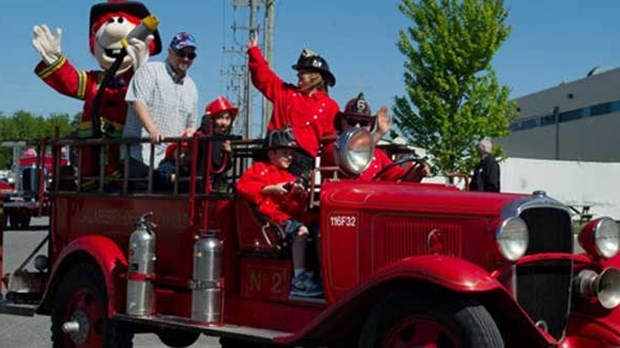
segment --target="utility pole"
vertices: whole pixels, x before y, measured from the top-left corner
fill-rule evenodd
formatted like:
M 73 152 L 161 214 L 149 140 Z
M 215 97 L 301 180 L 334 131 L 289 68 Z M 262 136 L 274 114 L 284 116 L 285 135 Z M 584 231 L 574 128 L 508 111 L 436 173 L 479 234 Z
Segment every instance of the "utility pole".
M 246 138 L 252 138 L 252 122 L 253 118 L 252 111 L 251 81 L 249 70 L 246 75 L 245 92 L 245 98 L 247 117 L 246 130 L 245 134 Z M 248 39 L 252 39 L 257 33 L 257 28 L 255 24 L 255 12 L 256 8 L 255 3 L 258 0 L 249 0 L 250 13 L 249 16 L 249 32 Z M 249 58 L 250 57 L 246 57 L 246 67 L 248 62 Z
M 253 102 L 251 77 L 247 68 L 248 58 L 245 54 L 245 40 L 241 39 L 237 39 L 236 32 L 248 30 L 248 38 L 250 39 L 255 35 L 259 35 L 260 26 L 257 13 L 261 7 L 265 7 L 265 14 L 262 37 L 262 42 L 258 42 L 264 45 L 264 53 L 267 61 L 272 65 L 273 53 L 273 40 L 275 0 L 232 0 L 235 21 L 232 26 L 234 42 L 236 47 L 232 49 L 224 50 L 224 53 L 230 53 L 238 59 L 242 56 L 244 65 L 240 69 L 235 72 L 234 67 L 240 66 L 240 64 L 231 64 L 227 72 L 221 75 L 239 82 L 230 84 L 236 88 L 240 88 L 236 105 L 240 107 L 237 127 L 245 138 L 252 138 Z M 264 96 L 262 99 L 262 111 L 263 116 L 258 118 L 262 124 L 262 128 L 258 135 L 262 136 L 272 112 L 272 105 Z M 236 14 L 238 8 L 246 8 L 250 10 L 247 12 L 247 25 L 241 25 L 236 22 Z
M 275 8 L 275 0 L 264 0 L 265 4 L 265 28 L 264 35 L 265 57 L 269 64 L 273 67 L 273 44 L 274 38 Z M 262 105 L 263 121 L 262 119 L 263 127 L 263 131 L 262 136 L 266 135 L 267 125 L 272 114 L 273 107 L 270 101 L 263 97 Z

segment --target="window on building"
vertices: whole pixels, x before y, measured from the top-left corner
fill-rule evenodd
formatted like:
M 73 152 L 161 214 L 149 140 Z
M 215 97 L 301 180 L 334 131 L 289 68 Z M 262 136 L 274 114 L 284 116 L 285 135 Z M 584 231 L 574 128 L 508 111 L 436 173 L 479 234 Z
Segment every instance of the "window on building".
M 509 128 L 511 132 L 517 131 L 520 130 L 520 122 L 518 122 L 514 121 L 516 122 L 511 122 Z
M 553 115 L 550 115 L 544 116 L 540 118 L 540 125 L 543 126 L 551 125 L 555 124 L 555 115 L 551 114 Z
M 590 109 L 590 112 L 591 116 L 597 116 L 607 114 L 611 112 L 611 108 L 612 102 L 607 102 L 609 103 L 604 103 L 592 106 Z
M 538 125 L 539 127 L 539 118 L 532 118 L 534 119 L 530 119 L 522 121 L 522 124 L 521 129 L 523 130 L 537 127 Z
M 574 110 L 563 112 L 559 114 L 559 122 L 566 122 L 576 120 L 581 118 L 582 116 L 582 109 L 578 109 Z

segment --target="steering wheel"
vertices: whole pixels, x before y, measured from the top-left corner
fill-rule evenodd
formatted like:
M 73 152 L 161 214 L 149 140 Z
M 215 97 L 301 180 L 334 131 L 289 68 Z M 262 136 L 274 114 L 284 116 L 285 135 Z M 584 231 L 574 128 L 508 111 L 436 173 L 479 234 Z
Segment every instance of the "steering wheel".
M 421 158 L 415 157 L 411 157 L 396 161 L 383 168 L 371 178 L 374 182 L 379 179 L 383 175 L 395 167 L 400 166 L 406 163 L 413 162 L 414 164 L 407 169 L 403 175 L 396 180 L 399 182 L 403 180 L 409 176 L 418 165 L 424 165 L 425 161 Z

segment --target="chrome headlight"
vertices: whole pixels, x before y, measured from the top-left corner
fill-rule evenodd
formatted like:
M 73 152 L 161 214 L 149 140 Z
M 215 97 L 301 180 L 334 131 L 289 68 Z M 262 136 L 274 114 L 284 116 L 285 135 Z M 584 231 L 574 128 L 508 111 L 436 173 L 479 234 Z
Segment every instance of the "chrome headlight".
M 360 128 L 353 128 L 340 135 L 336 141 L 334 148 L 334 153 L 336 162 L 340 169 L 347 174 L 355 176 L 360 174 L 368 168 L 372 160 L 374 152 L 374 142 L 372 136 L 367 130 Z
M 599 220 L 596 225 L 594 231 L 594 240 L 597 252 L 601 257 L 608 258 L 614 257 L 618 253 L 620 246 L 620 234 L 616 222 L 610 218 L 604 217 Z
M 496 240 L 500 254 L 508 260 L 515 261 L 524 255 L 527 250 L 529 242 L 529 234 L 526 223 L 520 217 L 510 217 L 503 221 L 498 228 L 496 235 Z

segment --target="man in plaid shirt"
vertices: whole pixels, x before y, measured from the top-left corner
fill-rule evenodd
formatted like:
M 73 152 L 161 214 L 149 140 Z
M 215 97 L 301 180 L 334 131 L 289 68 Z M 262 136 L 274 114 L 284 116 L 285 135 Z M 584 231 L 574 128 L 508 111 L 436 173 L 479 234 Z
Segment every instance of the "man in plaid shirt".
M 192 35 L 183 31 L 174 36 L 168 49 L 168 55 L 165 62 L 149 62 L 138 70 L 131 81 L 126 96 L 126 100 L 130 106 L 124 130 L 123 137 L 149 137 L 155 145 L 154 166 L 156 167 L 164 157 L 166 146 L 159 143 L 166 137 L 178 137 L 181 133 L 190 136 L 195 132 L 195 120 L 197 119 L 198 95 L 196 87 L 193 81 L 187 74 L 196 55 L 196 41 Z M 130 177 L 145 177 L 148 173 L 148 169 L 150 158 L 150 145 L 146 144 L 131 145 L 129 153 L 130 159 Z

